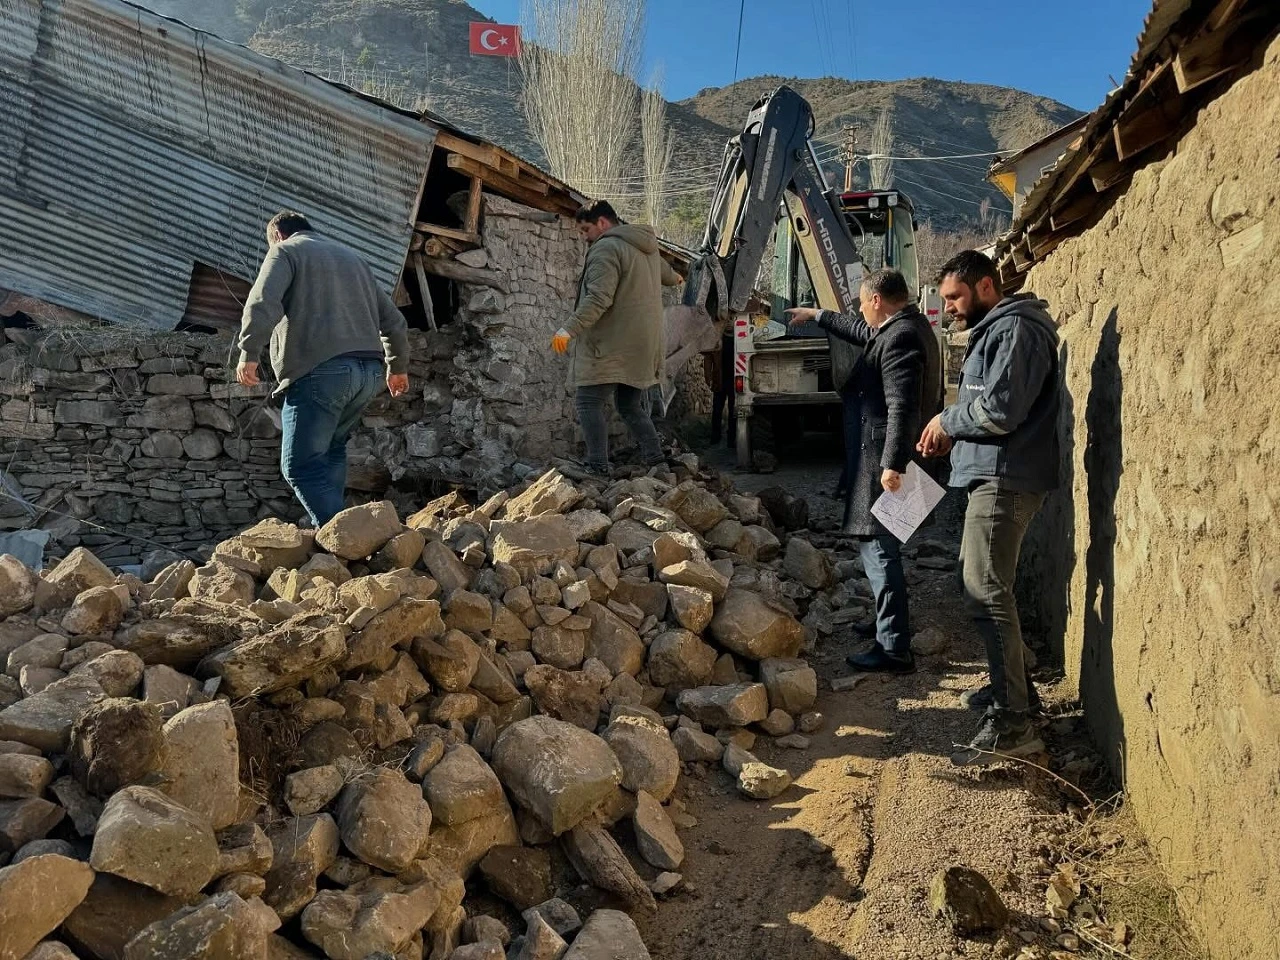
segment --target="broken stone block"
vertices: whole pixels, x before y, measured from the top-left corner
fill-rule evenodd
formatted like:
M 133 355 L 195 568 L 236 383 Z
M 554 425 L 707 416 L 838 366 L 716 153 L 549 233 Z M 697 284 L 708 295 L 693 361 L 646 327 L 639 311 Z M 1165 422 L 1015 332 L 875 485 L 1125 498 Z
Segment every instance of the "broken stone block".
M 58 805 L 38 797 L 30 797 L 20 799 L 0 801 L 0 854 L 12 854 L 31 842 L 43 839 L 64 817 L 65 811 Z
M 349 640 L 346 658 L 341 661 L 341 669 L 348 671 L 375 663 L 389 656 L 395 648 L 408 649 L 417 638 L 434 639 L 444 634 L 446 630 L 438 602 L 434 600 L 419 600 L 406 597 L 374 617 Z
M 738 520 L 730 518 L 723 520 L 705 534 L 707 542 L 712 546 L 722 550 L 734 551 L 743 538 L 745 531 L 744 525 Z
M 617 757 L 605 741 L 584 729 L 546 716 L 536 716 L 513 724 L 501 733 L 493 751 L 493 768 L 503 784 L 520 805 L 531 812 L 555 835 L 560 835 L 580 822 L 621 783 L 623 771 Z
M 222 892 L 180 909 L 140 931 L 125 947 L 123 960 L 169 960 L 178 956 L 188 960 L 247 960 L 266 956 L 268 936 L 279 926 L 279 917 L 264 921 L 263 912 L 270 914 L 270 909 L 257 910 L 233 892 Z
M 53 683 L 64 678 L 67 675 L 58 669 L 44 668 L 34 668 L 30 666 L 24 666 L 21 671 L 19 679 L 19 686 L 24 696 L 31 696 L 43 690 Z
M 728 591 L 710 624 L 711 635 L 719 645 L 733 653 L 755 660 L 795 657 L 803 641 L 804 628 L 786 609 L 754 592 L 735 588 Z
M 694 481 L 690 480 L 682 483 L 668 493 L 658 502 L 674 512 L 692 529 L 700 534 L 709 531 L 728 516 L 728 509 L 708 490 Z
M 566 519 L 577 541 L 583 543 L 599 543 L 612 525 L 611 519 L 603 513 L 597 510 L 584 510 L 574 511 L 566 515 Z
M 489 548 L 494 561 L 506 563 L 518 571 L 524 579 L 547 574 L 561 561 L 571 564 L 577 562 L 578 544 L 571 526 L 564 517 L 552 514 L 519 521 L 495 521 L 489 531 Z
M 509 520 L 519 521 L 547 514 L 564 514 L 582 499 L 583 494 L 557 470 L 552 469 L 540 477 L 524 491 L 511 499 L 505 504 L 504 517 Z
M 423 838 L 430 830 L 432 813 L 419 787 L 411 783 L 398 772 L 385 768 L 375 768 L 371 773 L 352 782 L 343 791 L 337 807 L 337 819 L 344 845 L 364 862 L 392 873 L 400 872 L 413 861 Z
M 254 599 L 256 591 L 253 576 L 225 561 L 215 559 L 204 566 L 197 568 L 188 585 L 188 592 L 192 598 L 223 604 L 248 606 Z
M 219 862 L 216 875 L 220 876 L 235 873 L 263 875 L 269 871 L 273 862 L 273 850 L 271 841 L 258 824 L 246 823 L 232 826 L 217 832 L 216 839 L 219 850 Z
M 640 715 L 623 714 L 614 717 L 602 736 L 614 752 L 623 768 L 622 787 L 635 793 L 645 791 L 660 802 L 666 799 L 674 789 L 680 772 L 680 762 L 678 752 L 664 725 Z
M 479 943 L 490 941 L 498 943 L 504 947 L 510 943 L 511 936 L 506 924 L 496 918 L 482 914 L 469 918 L 464 926 L 463 938 L 471 943 Z
M 566 942 L 546 921 L 541 915 L 534 912 L 528 917 L 526 931 L 519 949 L 514 955 L 513 960 L 560 960 L 567 948 Z
M 729 586 L 729 578 L 707 561 L 683 561 L 660 570 L 659 579 L 663 584 L 692 587 L 710 593 L 716 603 L 724 599 Z
M 525 671 L 524 683 L 539 710 L 551 717 L 593 731 L 597 725 L 604 700 L 600 682 L 583 671 L 566 671 L 544 664 L 539 664 Z
M 553 891 L 551 860 L 546 850 L 534 847 L 512 846 L 496 846 L 487 853 L 478 866 L 493 893 L 510 903 L 519 910 L 526 910 L 549 899 Z
M 760 662 L 760 678 L 768 690 L 771 708 L 783 710 L 794 715 L 802 713 L 814 705 L 817 698 L 817 673 L 802 659 L 768 658 Z
M 738 788 L 741 793 L 754 799 L 771 799 L 782 793 L 791 785 L 792 779 L 787 771 L 771 767 L 759 761 L 744 763 L 738 775 Z
M 403 527 L 391 501 L 380 501 L 348 508 L 341 511 L 320 528 L 316 534 L 316 544 L 332 554 L 346 560 L 358 560 L 371 556 L 392 538 L 402 532 Z
M 286 779 L 284 796 L 285 802 L 292 814 L 296 816 L 306 816 L 320 812 L 340 793 L 344 785 L 344 777 L 336 766 L 326 765 L 308 769 L 291 774 Z
M 706 685 L 710 682 L 717 657 L 716 651 L 697 636 L 687 630 L 678 629 L 665 632 L 654 639 L 649 649 L 648 670 L 651 683 L 675 691 Z
M 678 870 L 683 862 L 685 853 L 683 846 L 670 819 L 658 800 L 643 790 L 637 793 L 637 805 L 632 821 L 640 854 L 645 861 L 661 870 Z
M 450 956 L 449 960 L 506 960 L 506 954 L 501 944 L 496 942 L 484 942 L 473 944 L 463 945 L 454 950 Z
M 302 934 L 312 943 L 321 948 L 330 960 L 361 960 L 365 958 L 401 954 L 436 911 L 440 901 L 440 892 L 427 882 L 405 886 L 388 878 L 372 878 L 345 891 L 322 891 L 303 911 L 301 921 Z
M 650 955 L 633 920 L 625 913 L 613 910 L 597 910 L 591 915 L 562 960 L 650 960 Z
M 453 592 L 444 606 L 446 627 L 452 630 L 459 630 L 473 634 L 485 633 L 492 625 L 492 605 L 490 600 L 481 594 L 459 589 Z
M 651 549 L 654 541 L 662 534 L 636 520 L 627 518 L 616 521 L 606 536 L 606 543 L 613 546 L 623 554 L 630 556 L 640 551 Z
M 35 604 L 44 610 L 49 611 L 70 605 L 78 594 L 93 587 L 109 587 L 115 580 L 109 569 L 87 548 L 78 547 L 73 550 L 38 582 L 35 589 Z
M 466 745 L 455 745 L 431 770 L 422 781 L 422 791 L 430 805 L 433 819 L 444 825 L 459 824 L 497 811 L 505 802 L 501 781 L 475 749 Z
M 35 573 L 13 555 L 4 554 L 0 556 L 0 619 L 24 612 L 34 604 L 37 585 L 40 581 Z
M 17 646 L 8 653 L 6 664 L 6 674 L 17 679 L 24 667 L 47 668 L 59 668 L 68 648 L 69 640 L 60 634 L 46 633 L 37 636 Z
M 672 733 L 672 740 L 682 761 L 694 763 L 714 763 L 719 762 L 724 751 L 724 745 L 715 737 L 702 731 L 688 727 L 680 726 Z
M 621 898 L 629 908 L 654 913 L 656 904 L 650 891 L 607 830 L 601 825 L 589 820 L 579 824 L 561 837 L 562 847 L 575 869 L 586 882 Z M 611 944 L 613 949 L 618 949 L 618 944 Z M 587 933 L 585 928 L 579 939 Z
M 791 734 L 795 727 L 795 721 L 790 713 L 776 708 L 771 710 L 769 714 L 760 724 L 761 729 L 770 736 L 781 737 Z
M 966 936 L 988 930 L 999 930 L 1007 924 L 1010 916 L 1008 909 L 987 878 L 977 871 L 962 866 L 952 866 L 936 873 L 930 885 L 929 900 L 933 915 L 945 919 L 957 935 Z
M 77 781 L 93 795 L 108 797 L 124 786 L 139 782 L 161 769 L 165 756 L 165 743 L 160 712 L 154 705 L 126 698 L 104 699 L 89 706 L 73 727 L 68 754 L 70 768 Z
M 709 624 L 714 613 L 714 598 L 710 592 L 694 587 L 670 584 L 667 588 L 671 610 L 678 624 L 684 629 L 694 634 L 700 634 Z
M 706 555 L 700 542 L 695 535 L 681 531 L 665 532 L 652 542 L 654 568 L 658 570 L 687 561 L 697 561 L 706 560 Z
M 125 697 L 133 694 L 143 679 L 145 666 L 141 658 L 129 651 L 119 650 L 110 650 L 83 662 L 72 670 L 74 674 L 91 676 L 97 680 L 107 697 Z
M 481 652 L 476 671 L 471 681 L 471 688 L 499 705 L 511 703 L 519 699 L 520 695 L 516 685 L 516 676 L 504 656 L 491 656 L 485 652 Z
M 446 597 L 455 590 L 469 588 L 475 576 L 475 572 L 460 560 L 450 547 L 440 541 L 428 541 L 422 552 L 423 562 L 433 578 L 437 581 L 442 592 Z
M 64 856 L 45 855 L 28 858 L 17 864 L 0 870 L 0 956 L 7 960 L 20 960 L 28 955 L 45 936 L 56 930 L 84 899 L 94 879 L 94 873 L 88 864 Z
M 792 536 L 788 541 L 783 563 L 783 568 L 786 574 L 811 589 L 818 590 L 824 589 L 831 584 L 833 572 L 831 561 L 825 553 L 815 547 L 807 540 L 798 536 Z
M 394 570 L 412 568 L 419 560 L 426 543 L 426 537 L 422 532 L 412 529 L 406 529 L 389 539 L 370 559 L 369 566 L 371 571 L 375 573 L 389 572 Z
M 207 668 L 222 679 L 221 691 L 234 698 L 272 693 L 297 684 L 346 656 L 347 643 L 342 631 L 329 616 L 318 614 L 304 614 L 288 621 L 263 635 L 220 650 L 206 659 Z
M 239 745 L 236 725 L 230 706 L 225 700 L 191 706 L 177 714 L 164 725 L 165 758 L 162 770 L 167 780 L 163 787 L 165 793 L 183 806 L 208 818 L 214 829 L 219 830 L 236 822 L 240 798 L 239 779 Z
M 729 686 L 717 687 L 705 686 L 682 691 L 677 697 L 677 707 L 679 711 L 697 722 L 714 727 L 744 726 L 764 720 L 768 714 L 768 698 L 766 688 L 761 684 L 741 683 Z
M 124 606 L 115 592 L 109 587 L 95 587 L 78 594 L 73 604 L 61 621 L 62 629 L 73 635 L 95 634 L 111 632 L 121 623 L 124 613 Z
M 531 646 L 533 652 L 540 662 L 562 670 L 572 670 L 581 665 L 585 657 L 588 639 L 588 635 L 582 631 L 567 629 L 560 626 L 540 626 L 533 631 Z
M 589 655 L 598 659 L 608 667 L 611 675 L 624 674 L 635 676 L 644 667 L 645 645 L 636 630 L 610 609 L 593 601 L 586 604 L 582 612 L 591 622 L 591 631 L 589 641 Z
M 268 830 L 272 851 L 271 870 L 266 874 L 267 890 L 264 900 L 285 922 L 294 917 L 316 896 L 316 881 L 336 860 L 339 848 L 339 832 L 335 820 L 327 814 L 286 818 Z
M 430 855 L 442 865 L 460 876 L 468 876 L 487 853 L 496 846 L 519 844 L 520 837 L 514 814 L 504 796 L 499 807 L 494 811 L 460 823 L 450 825 L 434 824 L 430 839 Z
M 52 780 L 54 771 L 51 763 L 42 757 L 15 753 L 0 753 L 0 799 L 18 799 L 41 796 Z
M 199 892 L 214 876 L 219 860 L 219 852 L 213 831 L 206 818 L 189 810 L 158 791 L 147 787 L 127 786 L 113 795 L 104 808 L 95 833 L 90 862 L 95 870 L 109 872 L 173 896 L 191 896 Z

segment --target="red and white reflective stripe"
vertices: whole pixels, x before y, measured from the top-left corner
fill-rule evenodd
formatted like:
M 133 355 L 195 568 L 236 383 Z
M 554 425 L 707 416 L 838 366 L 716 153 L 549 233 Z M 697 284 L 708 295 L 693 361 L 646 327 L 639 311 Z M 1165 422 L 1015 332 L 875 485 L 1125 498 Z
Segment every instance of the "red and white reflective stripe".
M 735 375 L 745 376 L 748 368 L 748 358 L 746 354 L 739 353 L 735 355 Z

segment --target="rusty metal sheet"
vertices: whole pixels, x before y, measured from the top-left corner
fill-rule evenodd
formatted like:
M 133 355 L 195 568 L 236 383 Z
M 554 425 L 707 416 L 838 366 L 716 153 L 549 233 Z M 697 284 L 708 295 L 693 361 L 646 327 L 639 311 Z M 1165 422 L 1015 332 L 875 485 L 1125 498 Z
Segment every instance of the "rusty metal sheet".
M 0 216 L 7 227 L 0 241 L 0 284 L 115 322 L 171 328 L 183 317 L 196 264 L 251 282 L 265 249 L 264 222 L 279 208 L 294 208 L 308 215 L 318 230 L 359 250 L 389 292 L 402 269 L 436 131 L 431 123 L 122 0 L 0 0 L 0 181 Z

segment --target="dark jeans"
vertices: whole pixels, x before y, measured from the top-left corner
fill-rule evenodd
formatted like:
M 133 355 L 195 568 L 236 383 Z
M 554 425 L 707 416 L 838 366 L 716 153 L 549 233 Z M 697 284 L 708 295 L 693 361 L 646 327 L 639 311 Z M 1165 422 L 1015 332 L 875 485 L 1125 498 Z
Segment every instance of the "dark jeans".
M 996 710 L 1025 715 L 1028 709 L 1025 651 L 1014 592 L 1014 585 L 1021 544 L 1030 523 L 1046 498 L 1046 493 L 1017 491 L 1002 486 L 998 480 L 974 484 L 969 493 L 961 551 L 961 567 L 964 603 L 985 645 Z
M 648 466 L 664 460 L 659 436 L 648 412 L 645 400 L 646 391 L 624 384 L 600 384 L 577 387 L 575 404 L 586 447 L 586 463 L 594 469 L 607 470 L 609 466 L 608 435 L 608 404 L 611 399 L 632 436 L 639 445 L 642 461 Z
M 875 597 L 876 607 L 876 641 L 890 654 L 905 656 L 910 653 L 910 635 L 907 585 L 901 561 L 900 543 L 891 533 L 877 537 L 860 539 L 859 546 L 866 574 Z
M 286 390 L 282 413 L 281 471 L 314 524 L 319 528 L 343 508 L 347 468 L 346 446 L 349 435 L 366 407 L 385 382 L 385 366 L 383 360 L 350 356 L 339 356 L 324 362 L 291 384 Z

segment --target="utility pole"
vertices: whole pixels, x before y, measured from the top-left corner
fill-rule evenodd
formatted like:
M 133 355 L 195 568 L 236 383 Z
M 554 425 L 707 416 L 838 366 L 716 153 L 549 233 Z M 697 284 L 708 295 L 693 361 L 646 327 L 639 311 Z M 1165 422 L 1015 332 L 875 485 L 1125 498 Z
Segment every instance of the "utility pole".
M 856 125 L 846 124 L 843 129 L 844 136 L 841 149 L 841 157 L 845 167 L 844 192 L 851 192 L 853 188 L 853 171 L 856 154 Z

